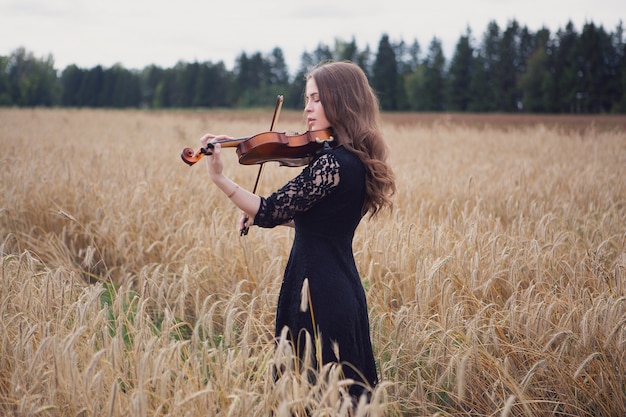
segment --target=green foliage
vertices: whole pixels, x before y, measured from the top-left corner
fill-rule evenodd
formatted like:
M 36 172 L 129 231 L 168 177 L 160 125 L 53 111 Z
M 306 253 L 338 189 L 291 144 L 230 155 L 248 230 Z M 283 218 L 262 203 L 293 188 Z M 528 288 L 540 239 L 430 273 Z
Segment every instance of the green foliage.
M 56 104 L 60 90 L 58 81 L 54 67 L 52 56 L 40 59 L 34 57 L 32 53 L 28 52 L 23 48 L 18 48 L 8 58 L 0 57 L 2 75 L 0 75 L 0 101 L 9 104 L 13 104 L 21 106 L 50 106 Z
M 472 68 L 473 49 L 471 45 L 471 31 L 468 29 L 466 34 L 460 38 L 456 46 L 454 57 L 450 64 L 448 75 L 448 108 L 452 111 L 467 111 L 471 100 L 470 88 Z
M 0 56 L 0 106 L 9 106 L 13 104 L 12 99 L 10 95 L 10 86 L 8 78 L 8 66 L 9 58 Z
M 137 301 L 139 298 L 135 291 L 131 290 L 120 291 L 118 287 L 112 283 L 105 285 L 104 290 L 100 296 L 100 305 L 107 310 L 108 326 L 109 334 L 113 337 L 119 334 L 125 342 L 126 347 L 130 349 L 133 343 L 134 328 L 136 327 L 138 310 Z M 192 337 L 193 330 L 188 323 L 178 318 L 173 318 L 174 324 L 168 328 L 170 340 L 188 340 Z M 165 319 L 161 316 L 151 318 L 150 328 L 155 335 L 161 335 L 164 329 L 163 327 Z
M 120 332 L 126 346 L 129 347 L 132 345 L 132 331 L 128 327 L 134 323 L 137 310 L 137 307 L 134 301 L 137 295 L 132 291 L 122 294 L 121 305 L 121 311 L 116 311 L 116 300 L 119 294 L 118 290 L 114 284 L 111 283 L 106 285 L 104 290 L 100 297 L 100 303 L 101 307 L 107 309 L 108 325 L 109 334 L 113 337 Z
M 434 111 L 441 111 L 445 110 L 445 96 L 446 86 L 445 63 L 441 42 L 437 38 L 433 38 L 429 46 L 429 52 L 424 64 L 424 80 L 421 93 L 427 110 Z
M 424 87 L 424 66 L 419 66 L 415 71 L 405 76 L 405 88 L 410 110 L 417 111 L 428 111 L 426 102 L 424 97 L 421 93 Z
M 378 46 L 378 53 L 373 65 L 372 72 L 371 82 L 379 97 L 381 108 L 388 110 L 398 110 L 398 97 L 397 93 L 398 77 L 398 72 L 396 55 L 387 35 L 383 35 Z
M 403 40 L 392 42 L 387 34 L 382 35 L 375 54 L 367 46 L 360 51 L 354 38 L 349 42 L 336 38 L 333 47 L 320 43 L 313 51 L 302 53 L 300 66 L 291 76 L 281 49 L 277 47 L 267 54 L 257 53 L 239 55 L 232 71 L 227 69 L 223 62 L 180 62 L 170 69 L 150 65 L 139 71 L 128 70 L 117 64 L 110 68 L 96 67 L 86 70 L 70 64 L 58 78 L 51 56 L 40 60 L 20 47 L 7 57 L 0 56 L 0 106 L 53 106 L 123 108 L 136 107 L 159 108 L 246 108 L 271 106 L 277 94 L 285 95 L 285 108 L 301 109 L 305 73 L 317 63 L 329 60 L 351 60 L 362 67 L 379 97 L 382 110 L 565 113 L 591 113 L 626 112 L 626 52 L 621 23 L 612 33 L 589 21 L 579 33 L 571 22 L 552 35 L 545 27 L 533 33 L 513 19 L 503 29 L 494 21 L 490 21 L 477 44 L 469 28 L 460 38 L 449 62 L 444 56 L 441 43 L 436 37 L 431 40 L 426 56 L 422 58 L 417 40 L 407 47 Z

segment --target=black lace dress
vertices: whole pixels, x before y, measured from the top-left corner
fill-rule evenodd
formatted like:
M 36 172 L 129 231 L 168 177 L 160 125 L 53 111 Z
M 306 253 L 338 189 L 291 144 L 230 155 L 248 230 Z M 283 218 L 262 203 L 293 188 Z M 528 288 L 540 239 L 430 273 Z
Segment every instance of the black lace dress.
M 282 329 L 286 326 L 293 341 L 303 341 L 302 328 L 312 335 L 322 336 L 322 362 L 342 362 L 345 376 L 359 382 L 351 387 L 350 393 L 357 396 L 363 392 L 363 383 L 372 387 L 378 382 L 371 344 L 366 297 L 353 257 L 352 242 L 355 230 L 361 220 L 365 189 L 365 169 L 359 158 L 342 146 L 325 151 L 307 166 L 298 176 L 267 198 L 262 198 L 254 223 L 261 227 L 273 227 L 293 219 L 295 224 L 295 237 L 285 272 L 278 302 L 276 322 L 276 337 L 280 336 Z M 306 277 L 309 285 L 311 308 L 304 312 L 300 310 L 302 285 Z

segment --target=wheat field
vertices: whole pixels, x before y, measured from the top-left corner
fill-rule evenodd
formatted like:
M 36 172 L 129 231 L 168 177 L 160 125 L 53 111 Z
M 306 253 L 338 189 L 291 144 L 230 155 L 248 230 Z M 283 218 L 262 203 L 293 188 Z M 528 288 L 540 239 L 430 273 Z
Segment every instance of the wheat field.
M 353 247 L 369 302 L 372 339 L 381 382 L 370 403 L 351 406 L 336 367 L 319 369 L 325 376 L 312 383 L 295 368 L 275 382 L 271 369 L 290 355 L 273 344 L 275 306 L 293 231 L 287 228 L 257 229 L 242 238 L 237 232 L 239 213 L 209 181 L 203 161 L 189 168 L 179 157 L 183 147 L 198 147 L 201 134 L 208 132 L 245 136 L 269 129 L 271 110 L 166 112 L 47 109 L 2 109 L 0 119 L 0 414 L 10 416 L 473 416 L 620 416 L 626 414 L 626 136 L 623 117 L 612 124 L 531 121 L 473 123 L 448 116 L 384 115 L 383 119 L 398 187 L 394 209 L 359 225 Z M 251 190 L 259 168 L 238 165 L 234 151 L 224 151 L 227 175 Z M 266 163 L 258 193 L 268 194 L 299 171 Z M 277 130 L 302 130 L 301 114 L 283 111 Z

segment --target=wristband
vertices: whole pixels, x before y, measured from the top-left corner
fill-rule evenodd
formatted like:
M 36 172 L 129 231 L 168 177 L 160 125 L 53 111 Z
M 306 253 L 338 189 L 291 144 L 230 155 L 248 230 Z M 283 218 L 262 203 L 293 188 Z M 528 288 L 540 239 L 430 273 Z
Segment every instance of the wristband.
M 238 184 L 233 191 L 229 194 L 227 196 L 229 199 L 236 193 L 239 188 Z

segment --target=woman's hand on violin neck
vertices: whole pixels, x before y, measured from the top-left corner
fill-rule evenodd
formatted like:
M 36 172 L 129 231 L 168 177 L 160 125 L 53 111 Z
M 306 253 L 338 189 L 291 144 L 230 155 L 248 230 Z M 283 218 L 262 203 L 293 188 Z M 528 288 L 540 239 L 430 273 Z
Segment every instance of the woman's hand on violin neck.
M 207 165 L 208 173 L 211 179 L 215 182 L 218 177 L 222 174 L 223 168 L 223 164 L 221 158 L 221 146 L 218 141 L 228 137 L 224 135 L 215 135 L 208 133 L 203 136 L 200 140 L 201 144 L 203 148 L 207 148 L 209 145 L 209 143 L 213 144 L 212 150 L 210 155 L 207 155 L 206 160 Z
M 206 147 L 206 145 L 210 142 L 216 142 L 233 139 L 233 138 L 227 135 L 217 135 L 209 133 L 206 133 L 200 140 L 202 147 Z
M 211 142 L 217 135 L 211 134 L 212 133 L 208 133 L 206 134 L 200 138 L 200 142 L 202 147 L 206 147 L 207 143 Z

